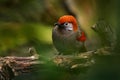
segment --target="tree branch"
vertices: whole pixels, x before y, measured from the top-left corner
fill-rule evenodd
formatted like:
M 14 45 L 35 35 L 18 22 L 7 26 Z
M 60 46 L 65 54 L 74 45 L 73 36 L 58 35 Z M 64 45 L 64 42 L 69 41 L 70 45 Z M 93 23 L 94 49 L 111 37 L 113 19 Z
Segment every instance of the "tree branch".
M 100 38 L 106 40 L 105 43 L 108 40 L 109 40 L 108 43 L 102 48 L 95 50 L 82 53 L 80 53 L 77 55 L 56 55 L 49 59 L 42 59 L 43 57 L 46 58 L 48 58 L 37 54 L 36 50 L 34 48 L 30 48 L 29 51 L 32 56 L 28 57 L 18 57 L 14 56 L 0 57 L 0 80 L 12 80 L 15 76 L 19 76 L 20 74 L 27 73 L 34 71 L 37 71 L 37 68 L 34 68 L 38 66 L 36 65 L 42 65 L 40 66 L 44 65 L 44 66 L 48 65 L 48 62 L 54 64 L 54 66 L 59 68 L 63 68 L 67 70 L 73 70 L 73 71 L 77 69 L 77 70 L 83 68 L 87 68 L 94 64 L 95 62 L 96 64 L 95 58 L 96 56 L 107 55 L 111 55 L 112 51 L 112 47 L 109 45 L 108 44 L 111 44 L 113 40 L 110 40 L 113 38 L 110 38 L 111 31 L 110 26 L 104 25 L 103 27 L 103 23 L 99 22 L 101 23 L 98 23 L 92 27 L 100 36 Z M 47 67 L 42 67 L 44 68 L 39 68 L 42 70 L 46 68 Z M 104 34 L 104 36 L 101 36 L 101 34 Z M 108 38 L 110 39 L 106 39 L 107 38 Z M 103 31 L 100 31 L 101 30 Z

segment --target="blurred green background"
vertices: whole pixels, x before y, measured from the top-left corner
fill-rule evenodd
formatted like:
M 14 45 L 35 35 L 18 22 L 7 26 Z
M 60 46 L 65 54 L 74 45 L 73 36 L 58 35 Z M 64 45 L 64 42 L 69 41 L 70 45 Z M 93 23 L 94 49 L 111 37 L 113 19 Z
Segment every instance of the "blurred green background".
M 87 44 L 88 50 L 91 50 L 96 49 L 101 47 L 101 41 L 100 41 L 98 36 L 91 28 L 92 25 L 95 24 L 98 19 L 104 19 L 109 23 L 111 24 L 113 28 L 117 30 L 116 34 L 117 33 L 119 33 L 119 21 L 120 16 L 119 15 L 120 11 L 119 10 L 120 6 L 119 5 L 120 1 L 118 0 L 0 0 L 0 55 L 3 56 L 13 55 L 16 56 L 26 56 L 30 55 L 28 52 L 28 48 L 31 47 L 35 47 L 37 51 L 40 55 L 44 55 L 46 57 L 50 57 L 56 53 L 56 52 L 53 46 L 51 37 L 52 33 L 53 24 L 57 21 L 60 16 L 67 14 L 73 14 L 69 11 L 73 11 L 78 18 L 78 20 L 82 29 L 86 32 L 88 38 L 88 42 Z M 76 80 L 79 80 L 79 77 L 76 78 L 76 75 L 73 75 L 73 77 L 69 79 L 65 78 L 70 77 L 68 72 L 62 72 L 52 71 L 53 67 L 49 65 L 48 67 L 47 65 L 48 71 L 44 70 L 39 73 L 33 73 L 38 75 L 38 77 L 40 73 L 43 77 L 38 79 L 34 77 L 28 80 L 50 80 L 48 79 L 54 80 L 73 80 L 75 76 Z M 82 79 L 80 80 L 106 80 L 104 79 L 95 79 L 97 78 L 88 79 L 85 77 L 86 73 L 84 73 L 80 75 L 82 75 Z M 23 78 L 19 77 L 19 78 L 15 80 L 23 80 L 24 76 Z M 49 77 L 43 73 L 47 73 L 49 71 L 48 76 L 49 74 Z M 94 75 L 94 71 L 90 70 L 88 74 L 92 72 L 93 72 Z M 118 51 L 119 53 L 119 47 L 117 47 L 118 45 L 116 47 Z M 56 77 L 52 77 L 52 75 L 56 74 Z M 111 80 L 119 80 L 117 79 L 108 79 Z M 69 8 L 66 7 L 66 3 L 68 7 L 69 5 Z M 117 37 L 120 37 L 118 34 Z M 120 40 L 116 41 L 119 42 Z M 29 75 L 24 75 L 27 76 Z M 47 76 L 48 78 L 45 77 Z
M 69 0 L 9 0 L 1 0 L 0 3 L 0 55 L 4 55 L 2 56 L 9 55 L 18 55 L 25 56 L 25 47 L 27 51 L 27 47 L 33 46 L 37 49 L 40 54 L 49 54 L 50 52 L 51 56 L 54 50 L 53 48 L 52 50 L 53 45 L 52 44 L 51 33 L 53 26 L 54 23 L 57 22 L 58 18 L 63 15 L 68 14 L 72 14 L 74 13 L 76 17 L 77 15 L 78 21 L 82 29 L 86 32 L 88 39 L 87 44 L 88 50 L 96 49 L 100 47 L 101 47 L 100 41 L 99 40 L 98 35 L 95 34 L 91 28 L 92 25 L 95 24 L 98 19 L 104 19 L 108 22 L 114 26 L 116 25 L 116 21 L 115 23 L 116 17 L 116 2 L 113 0 L 106 0 L 108 1 L 100 0 L 75 0 L 77 1 Z

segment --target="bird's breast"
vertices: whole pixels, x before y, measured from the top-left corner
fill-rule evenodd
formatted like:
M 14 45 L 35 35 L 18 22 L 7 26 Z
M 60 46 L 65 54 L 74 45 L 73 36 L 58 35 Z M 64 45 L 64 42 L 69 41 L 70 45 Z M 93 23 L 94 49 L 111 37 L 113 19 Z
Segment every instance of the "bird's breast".
M 75 52 L 79 51 L 80 47 L 84 44 L 76 40 L 76 36 L 77 34 L 76 33 L 66 34 L 60 34 L 56 31 L 53 30 L 52 36 L 53 42 L 53 43 L 56 48 L 60 53 L 66 54 L 77 53 Z

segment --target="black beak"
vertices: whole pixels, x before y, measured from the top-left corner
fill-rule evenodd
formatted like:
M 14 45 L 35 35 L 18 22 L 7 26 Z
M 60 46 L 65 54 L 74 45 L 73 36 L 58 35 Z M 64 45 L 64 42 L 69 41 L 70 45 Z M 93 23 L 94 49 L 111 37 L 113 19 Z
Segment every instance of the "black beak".
M 64 25 L 59 23 L 55 23 L 54 26 L 58 26 L 61 30 L 62 29 L 66 27 Z

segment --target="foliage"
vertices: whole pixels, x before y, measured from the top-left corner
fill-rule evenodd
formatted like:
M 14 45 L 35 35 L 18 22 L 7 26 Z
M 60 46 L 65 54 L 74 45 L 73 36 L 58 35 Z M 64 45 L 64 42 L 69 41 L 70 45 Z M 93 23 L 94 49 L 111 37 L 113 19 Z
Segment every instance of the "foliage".
M 66 1 L 72 1 L 69 3 L 71 11 L 72 9 L 76 12 L 74 13 L 77 14 L 78 20 L 80 23 L 81 28 L 85 31 L 88 37 L 88 44 L 87 44 L 90 49 L 95 49 L 101 47 L 101 43 L 98 41 L 100 41 L 96 34 L 92 31 L 91 26 L 96 23 L 99 19 L 103 19 L 112 25 L 112 28 L 115 29 L 116 39 L 114 42 L 115 44 L 111 46 L 113 47 L 111 53 L 113 54 L 110 56 L 95 56 L 96 63 L 87 69 L 81 69 L 79 74 L 72 73 L 66 70 L 61 69 L 56 67 L 48 62 L 47 65 L 39 67 L 38 72 L 22 75 L 15 78 L 15 80 L 25 80 L 29 77 L 32 78 L 28 80 L 35 80 L 39 79 L 46 80 L 52 79 L 50 80 L 74 80 L 72 79 L 79 80 L 118 80 L 120 79 L 119 66 L 120 68 L 119 62 L 120 34 L 119 35 L 120 27 L 120 9 L 119 11 L 120 5 L 119 6 L 120 1 L 118 0 L 0 0 L 0 55 L 5 55 L 3 56 L 10 55 L 25 56 L 27 55 L 28 47 L 34 46 L 39 54 L 45 55 L 43 59 L 50 58 L 56 53 L 53 49 L 53 47 L 51 37 L 51 33 L 53 24 L 57 21 L 58 17 L 65 14 L 70 14 L 69 9 L 68 11 L 63 3 Z M 109 39 L 113 39 L 111 35 L 109 35 Z M 40 69 L 44 67 L 47 69 L 40 70 Z M 107 37 L 103 34 L 99 36 L 102 36 Z M 105 40 L 103 38 L 101 42 Z M 104 42 L 103 44 L 107 43 L 108 42 Z
M 16 48 L 20 46 L 21 45 L 25 45 L 25 44 L 27 45 L 32 43 L 30 43 L 31 41 L 34 42 L 36 44 L 43 43 L 47 44 L 51 44 L 51 34 L 50 36 L 51 32 L 51 28 L 46 25 L 41 24 L 37 23 L 28 23 L 20 24 L 20 23 L 6 22 L 8 23 L 4 22 L 5 23 L 1 22 L 0 37 L 0 43 L 1 41 L 0 45 L 1 49 L 0 47 L 0 51 L 4 51 L 12 49 L 15 49 L 16 46 Z

